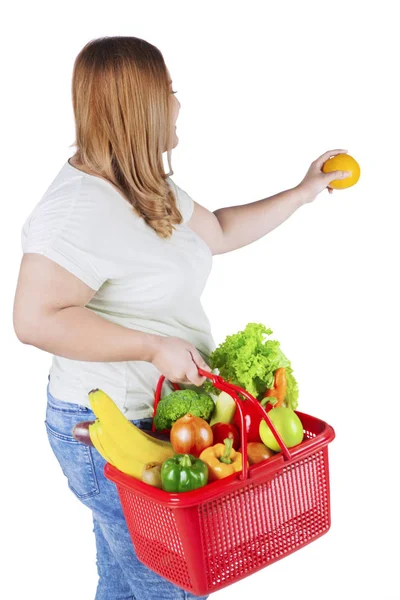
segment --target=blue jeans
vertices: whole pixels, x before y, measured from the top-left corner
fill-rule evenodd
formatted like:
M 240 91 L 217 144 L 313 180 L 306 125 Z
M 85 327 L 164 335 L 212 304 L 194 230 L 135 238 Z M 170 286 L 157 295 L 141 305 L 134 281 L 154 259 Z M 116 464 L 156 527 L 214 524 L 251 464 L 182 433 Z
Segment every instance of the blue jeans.
M 75 440 L 72 435 L 72 430 L 75 424 L 82 421 L 95 420 L 96 416 L 86 407 L 57 399 L 50 394 L 48 383 L 47 390 L 47 403 L 45 424 L 50 445 L 68 481 L 68 486 L 79 501 L 89 508 L 92 512 L 97 554 L 97 567 L 99 578 L 95 600 L 184 600 L 189 599 L 206 600 L 207 596 L 196 596 L 176 586 L 152 571 L 137 559 L 122 510 L 116 486 L 103 475 L 106 462 L 96 450 Z M 131 421 L 137 426 L 143 429 L 151 430 L 151 418 Z

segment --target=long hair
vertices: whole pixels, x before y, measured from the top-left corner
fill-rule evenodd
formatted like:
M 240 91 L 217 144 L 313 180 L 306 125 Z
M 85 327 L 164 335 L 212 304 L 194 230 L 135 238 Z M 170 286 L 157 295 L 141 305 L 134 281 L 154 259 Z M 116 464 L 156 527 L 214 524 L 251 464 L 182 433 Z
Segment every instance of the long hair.
M 94 173 L 112 182 L 130 203 L 135 211 L 162 238 L 171 237 L 174 224 L 179 224 L 183 221 L 176 199 L 167 179 L 173 173 L 171 165 L 171 152 L 174 130 L 171 125 L 172 109 L 168 72 L 161 52 L 153 45 L 140 38 L 116 36 L 99 38 L 90 41 L 84 46 L 75 59 L 72 78 L 72 95 L 76 137 L 73 145 L 77 147 L 74 160 Z M 162 155 L 167 150 L 169 173 L 164 172 Z

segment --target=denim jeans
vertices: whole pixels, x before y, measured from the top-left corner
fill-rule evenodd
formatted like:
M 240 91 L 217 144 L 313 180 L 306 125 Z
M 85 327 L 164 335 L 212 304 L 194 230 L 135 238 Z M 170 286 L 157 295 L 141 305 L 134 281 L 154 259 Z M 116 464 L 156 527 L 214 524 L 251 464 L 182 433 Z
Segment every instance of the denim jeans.
M 103 475 L 106 462 L 94 448 L 76 441 L 72 435 L 72 430 L 75 424 L 82 421 L 95 420 L 96 416 L 86 407 L 57 399 L 50 394 L 48 382 L 47 389 L 47 403 L 45 424 L 50 445 L 68 482 L 69 488 L 79 501 L 92 511 L 93 523 L 93 531 L 96 539 L 97 567 L 99 578 L 95 600 L 184 600 L 192 599 L 205 600 L 208 596 L 196 596 L 178 587 L 152 571 L 137 559 L 122 510 L 116 486 Z M 151 418 L 131 421 L 137 426 L 143 429 L 151 430 Z

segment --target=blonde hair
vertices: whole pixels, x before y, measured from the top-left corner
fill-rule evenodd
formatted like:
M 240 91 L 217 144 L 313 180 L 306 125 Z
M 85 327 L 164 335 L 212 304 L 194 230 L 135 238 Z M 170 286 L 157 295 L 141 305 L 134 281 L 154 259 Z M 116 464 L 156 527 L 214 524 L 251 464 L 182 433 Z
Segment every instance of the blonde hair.
M 72 81 L 72 95 L 76 137 L 73 145 L 78 147 L 73 161 L 113 183 L 130 203 L 135 211 L 162 239 L 172 236 L 173 225 L 182 223 L 182 216 L 178 209 L 176 199 L 166 179 L 173 174 L 171 163 L 171 151 L 174 132 L 171 126 L 172 112 L 168 71 L 161 53 L 156 47 L 141 38 L 116 36 L 99 38 L 90 41 L 82 48 L 74 62 Z M 166 148 L 170 173 L 164 173 L 162 154 Z

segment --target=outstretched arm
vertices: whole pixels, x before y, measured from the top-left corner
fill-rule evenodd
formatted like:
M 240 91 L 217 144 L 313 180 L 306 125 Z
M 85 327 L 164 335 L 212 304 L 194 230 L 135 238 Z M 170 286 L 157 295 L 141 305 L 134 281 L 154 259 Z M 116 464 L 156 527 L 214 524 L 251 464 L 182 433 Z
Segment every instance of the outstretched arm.
M 252 243 L 268 233 L 288 218 L 302 203 L 301 193 L 296 189 L 292 189 L 262 200 L 238 206 L 225 207 L 212 212 L 195 202 L 195 207 L 191 218 L 188 224 L 208 245 L 213 255 L 227 253 Z
M 313 201 L 320 191 L 328 187 L 330 193 L 329 183 L 335 179 L 342 179 L 351 174 L 345 171 L 336 171 L 329 173 L 323 173 L 321 169 L 325 161 L 332 155 L 348 152 L 344 150 L 331 150 L 322 155 L 312 163 L 304 179 L 299 185 L 270 197 L 261 200 L 238 206 L 224 207 L 211 212 L 196 202 L 192 216 L 188 224 L 208 245 L 213 255 L 229 252 L 247 245 L 259 239 L 277 227 L 293 214 L 303 204 Z

